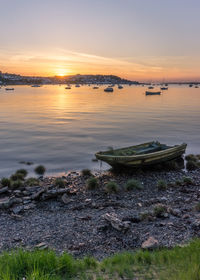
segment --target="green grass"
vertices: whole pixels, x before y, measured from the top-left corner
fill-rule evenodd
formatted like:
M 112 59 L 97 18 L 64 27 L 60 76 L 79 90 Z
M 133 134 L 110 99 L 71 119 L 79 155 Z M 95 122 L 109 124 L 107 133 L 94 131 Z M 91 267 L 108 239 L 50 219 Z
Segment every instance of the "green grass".
M 0 280 L 22 280 L 23 276 L 27 280 L 67 280 L 74 279 L 86 280 L 131 279 L 146 280 L 150 279 L 159 280 L 200 280 L 200 240 L 198 239 L 183 247 L 176 247 L 170 250 L 168 249 L 163 249 L 152 251 L 144 251 L 140 250 L 136 252 L 124 252 L 105 259 L 100 262 L 91 257 L 86 257 L 82 259 L 75 259 L 71 256 L 65 253 L 61 255 L 56 255 L 55 252 L 47 250 L 39 251 L 32 251 L 32 252 L 21 250 L 10 252 L 5 252 L 0 255 Z
M 141 190 L 143 187 L 140 181 L 133 179 L 131 179 L 127 181 L 125 185 L 125 190 L 129 191 L 134 190 Z
M 113 181 L 110 181 L 106 184 L 105 189 L 106 193 L 117 193 L 119 191 L 119 187 L 117 183 Z
M 92 174 L 90 170 L 91 169 L 84 169 L 81 171 L 81 175 L 84 176 L 92 176 Z
M 60 188 L 61 188 L 65 187 L 66 183 L 62 178 L 56 178 L 55 180 L 55 184 L 54 182 L 55 186 L 56 186 Z
M 157 181 L 157 186 L 158 190 L 166 190 L 167 188 L 167 183 L 163 180 L 162 179 Z
M 43 176 L 46 171 L 46 168 L 42 165 L 38 165 L 34 170 L 37 175 L 39 175 Z
M 94 177 L 92 177 L 88 179 L 86 183 L 87 187 L 87 189 L 92 190 L 97 189 L 99 185 L 98 180 Z

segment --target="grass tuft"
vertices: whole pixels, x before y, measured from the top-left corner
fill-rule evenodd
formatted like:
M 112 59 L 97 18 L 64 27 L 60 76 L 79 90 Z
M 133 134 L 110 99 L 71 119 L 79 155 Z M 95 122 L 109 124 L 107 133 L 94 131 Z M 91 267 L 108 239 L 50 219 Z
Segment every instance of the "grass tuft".
M 167 189 L 167 185 L 166 181 L 162 180 L 158 180 L 157 182 L 157 186 L 158 190 L 166 190 Z
M 87 188 L 87 189 L 92 190 L 97 189 L 99 185 L 98 180 L 94 177 L 92 177 L 88 179 L 86 184 Z
M 38 165 L 34 170 L 36 174 L 43 176 L 46 171 L 46 168 L 42 165 Z
M 54 182 L 55 186 L 56 186 L 60 188 L 65 187 L 66 183 L 65 180 L 64 180 L 61 178 L 56 178 L 55 180 L 55 184 Z
M 1 185 L 4 187 L 10 187 L 11 183 L 11 180 L 8 178 L 2 178 L 1 181 Z
M 128 180 L 125 186 L 125 188 L 127 191 L 136 190 L 141 190 L 143 188 L 141 182 L 137 180 L 133 179 L 129 179 L 131 180 Z
M 25 169 L 20 169 L 16 171 L 16 174 L 21 174 L 25 177 L 24 178 L 28 175 L 28 171 Z
M 195 161 L 189 160 L 188 162 L 187 160 L 186 167 L 188 171 L 190 171 L 195 170 L 199 168 L 199 164 Z
M 39 183 L 38 179 L 30 177 L 31 178 L 29 178 L 25 181 L 26 185 L 31 186 L 37 186 Z
M 191 178 L 189 177 L 183 177 L 183 182 L 188 185 L 189 185 L 193 184 L 193 182 Z
M 108 193 L 117 193 L 119 191 L 119 187 L 117 183 L 113 181 L 111 181 L 107 183 L 105 187 L 105 191 Z
M 83 169 L 81 172 L 82 176 L 92 176 L 92 174 L 90 170 L 88 169 Z
M 164 214 L 167 213 L 167 209 L 165 205 L 159 204 L 155 206 L 153 210 L 154 216 L 159 217 L 163 217 Z

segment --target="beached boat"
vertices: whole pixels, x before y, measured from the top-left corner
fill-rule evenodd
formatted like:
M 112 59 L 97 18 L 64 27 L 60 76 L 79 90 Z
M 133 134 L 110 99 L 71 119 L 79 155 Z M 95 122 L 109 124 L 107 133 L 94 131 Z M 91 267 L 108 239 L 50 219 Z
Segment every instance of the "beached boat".
M 32 85 L 30 86 L 36 88 L 41 87 L 41 85 L 35 84 L 36 85 Z
M 149 86 L 148 89 L 154 89 L 154 86 Z
M 72 87 L 69 86 L 65 87 L 65 89 L 72 89 L 70 88 Z
M 114 91 L 112 87 L 108 87 L 103 90 L 106 92 L 113 92 Z
M 157 92 L 153 91 L 146 91 L 145 94 L 148 95 L 160 95 L 162 93 L 159 91 L 155 91 Z
M 123 86 L 122 85 L 118 85 L 118 89 L 123 89 Z
M 99 87 L 98 86 L 94 86 L 93 89 L 98 89 Z
M 104 161 L 110 165 L 114 167 L 120 166 L 131 167 L 139 167 L 151 165 L 167 161 L 181 157 L 185 152 L 187 146 L 188 145 L 184 143 L 180 145 L 170 146 L 153 141 L 154 142 L 150 142 L 134 146 L 118 149 L 109 149 L 111 150 L 96 153 L 95 155 L 98 160 Z
M 161 90 L 168 90 L 168 87 L 160 87 Z
M 80 85 L 78 84 L 76 84 L 75 87 L 80 87 Z

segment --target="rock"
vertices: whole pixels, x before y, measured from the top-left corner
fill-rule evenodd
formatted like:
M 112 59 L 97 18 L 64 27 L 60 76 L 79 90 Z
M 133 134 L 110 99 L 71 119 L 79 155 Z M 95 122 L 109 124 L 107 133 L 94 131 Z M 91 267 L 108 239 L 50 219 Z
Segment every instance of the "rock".
M 31 200 L 24 200 L 23 203 L 25 205 L 31 203 Z
M 32 209 L 36 207 L 35 203 L 30 203 L 25 205 L 24 206 L 24 210 L 28 210 Z
M 34 247 L 40 250 L 43 250 L 48 248 L 48 245 L 44 242 L 42 242 L 38 244 Z
M 5 188 L 0 188 L 0 194 L 2 194 L 8 192 L 8 187 L 3 187 Z
M 191 224 L 192 228 L 195 230 L 199 230 L 200 228 L 200 219 L 195 219 Z
M 179 217 L 181 216 L 181 210 L 177 209 L 170 209 L 169 212 L 173 215 Z
M 23 200 L 21 198 L 13 197 L 10 199 L 10 205 L 19 204 L 23 202 Z
M 16 220 L 21 221 L 22 220 L 22 216 L 17 214 L 13 214 L 12 212 L 11 217 L 14 218 Z
M 0 199 L 0 209 L 5 209 L 10 207 L 11 203 L 10 202 L 10 198 L 8 197 L 4 197 L 6 198 Z
M 128 230 L 130 226 L 130 221 L 123 221 L 118 217 L 116 217 L 118 216 L 114 213 L 111 214 L 107 213 L 101 216 L 103 217 L 103 218 L 110 223 L 113 228 L 119 231 L 123 231 L 124 232 Z
M 24 206 L 20 205 L 21 206 L 17 206 L 12 208 L 12 212 L 17 215 L 18 214 L 24 210 Z
M 31 199 L 36 200 L 38 200 L 40 197 L 45 191 L 45 189 L 41 189 L 35 193 L 31 196 Z
M 122 221 L 129 221 L 134 223 L 138 223 L 141 222 L 141 217 L 139 215 L 135 214 L 136 215 L 127 216 L 122 218 Z
M 66 193 L 62 195 L 61 200 L 64 204 L 68 204 L 70 201 L 68 195 Z
M 142 243 L 141 248 L 144 249 L 149 249 L 149 250 L 153 249 L 158 248 L 159 243 L 158 240 L 157 240 L 153 237 L 152 236 L 147 239 L 147 240 Z
M 66 193 L 68 193 L 71 191 L 67 188 L 62 188 L 60 189 L 55 189 L 49 190 L 42 194 L 42 200 L 46 200 L 57 197 L 57 196 L 62 195 Z

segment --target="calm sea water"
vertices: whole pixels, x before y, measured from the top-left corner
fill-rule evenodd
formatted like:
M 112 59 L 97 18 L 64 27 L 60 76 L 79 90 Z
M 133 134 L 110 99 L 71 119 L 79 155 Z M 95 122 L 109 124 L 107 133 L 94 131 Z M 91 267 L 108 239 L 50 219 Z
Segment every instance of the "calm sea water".
M 135 86 L 126 86 L 120 90 L 116 88 L 113 93 L 105 93 L 102 87 L 95 90 L 87 86 L 66 90 L 64 86 L 51 85 L 33 89 L 29 86 L 15 86 L 15 91 L 10 92 L 0 89 L 0 176 L 7 176 L 19 168 L 27 168 L 18 162 L 25 161 L 32 161 L 35 165 L 27 167 L 31 171 L 38 164 L 44 164 L 47 168 L 49 174 L 61 174 L 71 170 L 79 170 L 85 168 L 100 169 L 99 163 L 91 162 L 96 151 L 103 150 L 110 146 L 115 148 L 156 140 L 172 145 L 184 142 L 188 143 L 187 153 L 200 153 L 200 88 L 191 88 L 184 86 L 169 86 L 169 90 L 164 92 L 161 96 L 145 96 L 145 87 Z M 107 168 L 106 164 L 100 168 Z

